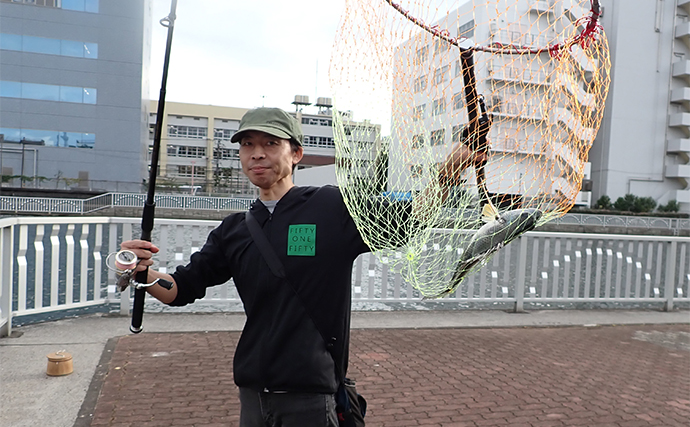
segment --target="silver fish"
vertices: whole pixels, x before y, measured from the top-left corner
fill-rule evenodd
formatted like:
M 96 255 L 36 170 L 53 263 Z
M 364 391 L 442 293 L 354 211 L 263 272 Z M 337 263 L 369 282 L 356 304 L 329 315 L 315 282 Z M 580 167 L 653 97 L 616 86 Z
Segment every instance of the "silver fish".
M 484 207 L 484 218 L 487 222 L 474 234 L 460 259 L 447 289 L 434 296 L 428 296 L 424 299 L 439 298 L 451 293 L 455 290 L 467 274 L 476 266 L 484 262 L 494 253 L 524 233 L 534 229 L 543 212 L 535 208 L 511 210 L 499 215 L 494 206 L 489 204 Z

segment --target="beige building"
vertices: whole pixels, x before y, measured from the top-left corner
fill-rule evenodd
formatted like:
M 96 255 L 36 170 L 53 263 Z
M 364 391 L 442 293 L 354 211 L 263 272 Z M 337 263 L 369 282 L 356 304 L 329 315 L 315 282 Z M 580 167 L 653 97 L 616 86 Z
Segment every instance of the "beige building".
M 259 194 L 241 169 L 239 158 L 239 146 L 229 140 L 237 132 L 241 118 L 248 109 L 184 103 L 166 102 L 159 160 L 159 176 L 157 184 L 175 192 L 200 193 L 254 198 Z M 302 169 L 335 164 L 335 157 L 332 112 L 326 98 L 318 98 L 325 103 L 312 108 L 308 104 L 298 105 L 295 112 L 290 112 L 302 124 L 304 156 L 298 167 Z M 151 101 L 149 127 L 149 163 L 152 149 L 157 113 L 158 101 Z M 380 125 L 366 124 L 374 131 L 360 143 L 374 147 L 380 136 Z M 365 167 L 373 166 L 375 152 L 371 156 L 357 160 Z
M 225 107 L 206 105 L 166 102 L 162 128 L 158 184 L 169 189 L 192 193 L 200 192 L 252 197 L 258 194 L 242 171 L 239 162 L 239 153 L 237 144 L 231 143 L 230 139 L 236 133 L 241 118 L 247 110 L 243 108 Z M 151 109 L 149 124 L 149 161 L 153 144 L 154 132 L 157 117 L 158 101 L 151 101 Z

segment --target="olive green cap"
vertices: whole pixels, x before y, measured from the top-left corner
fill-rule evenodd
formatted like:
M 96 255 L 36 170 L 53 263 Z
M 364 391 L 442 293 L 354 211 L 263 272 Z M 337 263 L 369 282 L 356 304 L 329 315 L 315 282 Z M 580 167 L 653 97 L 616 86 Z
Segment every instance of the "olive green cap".
M 257 131 L 261 131 L 282 139 L 290 140 L 301 146 L 303 137 L 300 123 L 292 116 L 283 110 L 278 108 L 263 108 L 263 107 L 247 111 L 241 119 L 238 132 L 233 135 L 231 139 L 232 142 L 240 142 L 244 132 L 252 130 Z

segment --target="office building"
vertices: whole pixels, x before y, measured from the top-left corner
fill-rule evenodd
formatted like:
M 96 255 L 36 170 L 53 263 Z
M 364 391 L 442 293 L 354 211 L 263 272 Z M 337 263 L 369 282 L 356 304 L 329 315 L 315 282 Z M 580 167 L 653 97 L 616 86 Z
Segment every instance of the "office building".
M 148 112 L 148 62 L 150 46 L 150 0 L 0 0 L 0 135 L 0 169 L 8 186 L 59 188 L 73 188 L 114 191 L 142 191 L 142 181 L 146 176 L 145 158 Z

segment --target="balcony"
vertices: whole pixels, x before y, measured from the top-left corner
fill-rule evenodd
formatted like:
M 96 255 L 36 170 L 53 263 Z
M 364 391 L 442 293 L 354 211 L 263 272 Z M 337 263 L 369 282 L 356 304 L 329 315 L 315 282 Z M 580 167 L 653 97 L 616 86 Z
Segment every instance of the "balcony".
M 570 168 L 569 172 L 574 172 L 576 173 L 581 170 L 585 167 L 585 163 L 572 148 L 568 146 L 567 142 L 552 142 L 550 146 L 553 158 L 559 158 L 566 165 Z
M 690 0 L 678 0 L 677 5 L 680 8 L 684 9 L 686 13 L 690 13 Z
M 673 77 L 686 78 L 690 77 L 690 61 L 684 60 L 686 61 L 678 61 L 673 64 L 672 72 Z
M 588 73 L 591 73 L 595 71 L 597 67 L 597 65 L 592 58 L 589 58 L 579 45 L 576 44 L 571 47 L 571 55 L 582 70 Z
M 581 18 L 585 16 L 589 15 L 589 10 L 584 8 L 578 4 L 574 4 L 568 9 L 564 9 L 563 15 L 573 24 L 574 24 Z
M 594 129 L 583 127 L 579 120 L 570 111 L 565 108 L 555 108 L 554 122 L 560 122 L 574 135 L 582 141 L 592 141 L 596 134 Z
M 677 113 L 671 115 L 669 119 L 669 127 L 678 127 L 688 129 L 690 126 L 690 113 Z
M 490 138 L 491 144 L 491 151 L 495 152 L 514 153 L 528 155 L 534 155 L 539 156 L 543 154 L 542 145 L 542 141 L 534 139 L 519 140 L 512 137 L 492 137 Z
M 573 80 L 563 75 L 559 75 L 557 82 L 568 90 L 568 92 L 576 97 L 581 105 L 590 108 L 595 108 L 595 96 L 585 91 L 584 88 Z
M 549 84 L 548 79 L 548 74 L 553 70 L 549 68 L 545 71 L 540 69 L 536 70 L 530 68 L 490 63 L 488 67 L 488 78 L 495 80 L 525 83 L 539 85 L 545 85 Z
M 551 41 L 544 35 L 530 33 L 528 30 L 523 32 L 518 30 L 504 30 L 492 29 L 491 40 L 494 43 L 499 43 L 503 45 L 512 45 L 525 47 L 540 46 L 547 46 Z
M 540 14 L 545 13 L 553 13 L 554 0 L 537 0 L 532 2 L 530 6 L 530 11 Z
M 488 108 L 494 116 L 501 117 L 517 117 L 529 120 L 543 120 L 543 115 L 540 104 L 536 102 L 534 103 L 521 102 L 514 100 L 507 102 L 499 98 L 495 98 L 489 103 Z
M 687 104 L 690 103 L 690 88 L 680 88 L 672 90 L 671 95 L 671 102 L 676 103 L 683 103 Z
M 690 164 L 683 164 L 679 165 L 678 164 L 674 165 L 667 165 L 666 170 L 666 174 L 665 174 L 667 178 L 681 178 L 686 180 L 690 179 Z
M 675 26 L 675 37 L 687 41 L 690 39 L 690 23 L 686 22 L 685 23 L 681 23 Z
M 667 152 L 672 154 L 685 153 L 690 153 L 690 139 L 676 139 L 670 140 L 668 142 Z

